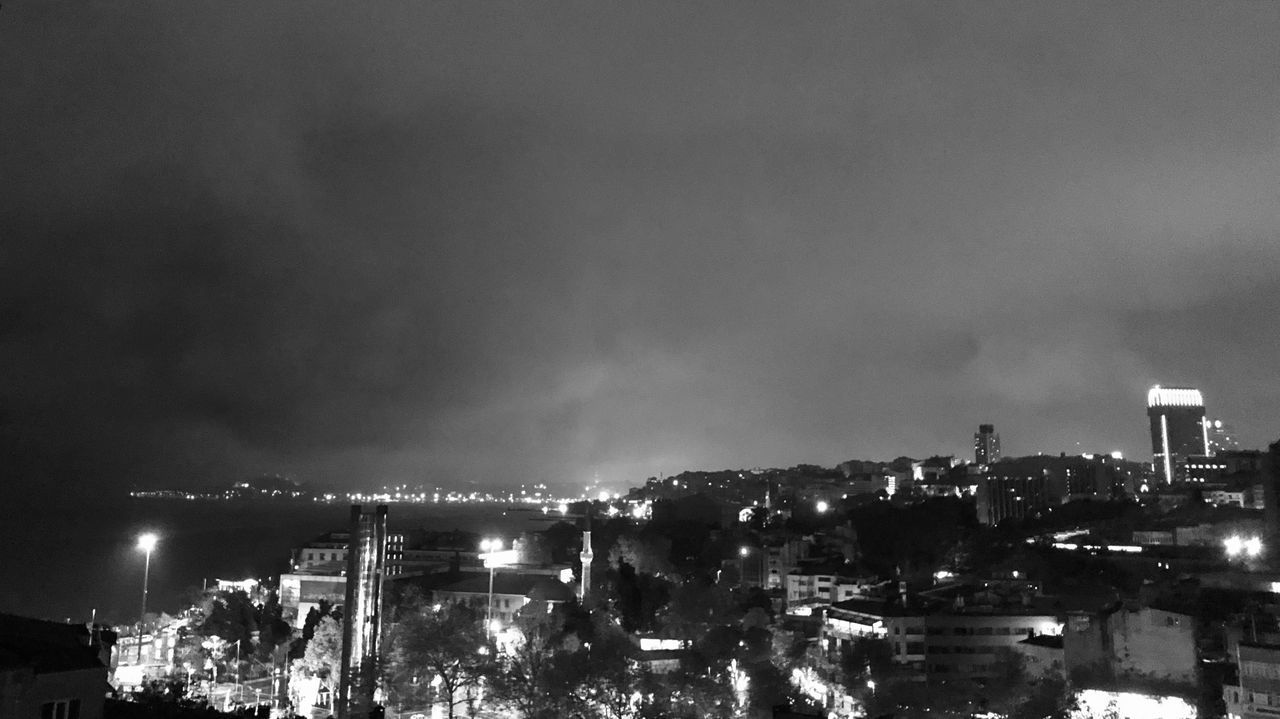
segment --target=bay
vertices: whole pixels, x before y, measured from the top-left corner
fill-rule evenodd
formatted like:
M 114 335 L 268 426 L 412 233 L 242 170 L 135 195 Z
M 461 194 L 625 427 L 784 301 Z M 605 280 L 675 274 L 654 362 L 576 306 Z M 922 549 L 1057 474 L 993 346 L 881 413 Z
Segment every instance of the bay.
M 351 506 L 339 503 L 146 499 L 69 497 L 27 501 L 9 499 L 0 515 L 0 612 L 58 620 L 88 621 L 95 608 L 99 622 L 120 623 L 135 621 L 142 602 L 144 555 L 135 547 L 138 534 L 151 530 L 161 537 L 151 559 L 148 611 L 176 611 L 182 607 L 185 593 L 206 580 L 274 577 L 288 569 L 291 550 L 327 531 L 345 529 Z M 523 531 L 538 531 L 551 525 L 537 512 L 509 511 L 506 504 L 391 504 L 387 521 L 392 532 L 420 528 L 437 531 L 455 529 L 513 538 Z

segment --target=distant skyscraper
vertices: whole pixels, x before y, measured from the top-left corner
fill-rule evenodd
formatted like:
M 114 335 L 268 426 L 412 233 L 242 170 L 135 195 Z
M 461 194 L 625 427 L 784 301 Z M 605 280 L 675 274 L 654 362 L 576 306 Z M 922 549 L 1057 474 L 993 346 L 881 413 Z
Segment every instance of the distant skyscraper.
M 1206 418 L 1203 396 L 1199 390 L 1190 388 L 1163 388 L 1158 385 L 1149 389 L 1147 402 L 1156 475 L 1168 484 L 1175 480 L 1175 467 L 1189 455 L 1208 455 L 1208 423 Z
M 1208 445 L 1211 453 L 1216 454 L 1224 452 L 1238 451 L 1241 447 L 1233 427 L 1225 423 L 1220 418 L 1208 422 Z
M 974 434 L 974 455 L 976 464 L 991 464 L 1001 459 L 1001 448 L 999 435 L 995 433 L 993 424 L 980 424 L 978 433 Z

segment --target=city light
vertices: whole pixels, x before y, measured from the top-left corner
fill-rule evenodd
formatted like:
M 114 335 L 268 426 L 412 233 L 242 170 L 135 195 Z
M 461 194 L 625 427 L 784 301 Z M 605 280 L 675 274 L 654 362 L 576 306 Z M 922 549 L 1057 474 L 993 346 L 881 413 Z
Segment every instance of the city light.
M 1245 557 L 1250 558 L 1255 558 L 1261 555 L 1263 547 L 1262 543 L 1259 537 L 1254 536 L 1248 537 L 1243 537 L 1239 535 L 1231 535 L 1224 540 L 1223 543 L 1226 554 L 1229 558 Z
M 819 500 L 816 504 L 815 508 L 818 513 L 822 514 L 828 511 L 829 507 L 828 503 L 824 500 Z
M 743 546 L 739 548 L 739 553 L 741 557 L 747 557 L 750 553 L 749 547 Z
M 152 552 L 158 544 L 158 534 L 148 532 L 138 536 L 137 541 L 137 549 L 147 553 Z

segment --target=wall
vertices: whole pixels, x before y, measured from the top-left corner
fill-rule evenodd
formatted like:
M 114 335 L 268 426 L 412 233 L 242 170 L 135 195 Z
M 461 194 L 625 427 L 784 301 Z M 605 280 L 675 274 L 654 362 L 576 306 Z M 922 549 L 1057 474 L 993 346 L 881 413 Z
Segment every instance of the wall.
M 27 670 L 0 672 L 0 715 L 7 719 L 41 719 L 41 710 L 44 703 L 59 700 L 78 699 L 80 703 L 78 719 L 102 719 L 107 683 L 107 672 L 105 667 L 72 671 L 40 674 L 33 674 Z

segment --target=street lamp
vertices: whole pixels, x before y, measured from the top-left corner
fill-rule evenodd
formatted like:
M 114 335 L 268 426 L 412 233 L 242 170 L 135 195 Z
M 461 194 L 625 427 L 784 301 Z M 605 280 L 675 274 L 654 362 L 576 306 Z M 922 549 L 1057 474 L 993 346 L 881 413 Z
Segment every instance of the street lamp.
M 144 576 L 138 639 L 137 662 L 140 666 L 142 662 L 142 641 L 143 629 L 147 607 L 150 557 L 158 542 L 158 536 L 154 533 L 148 532 L 140 535 L 137 539 L 137 548 L 145 553 Z
M 485 563 L 490 569 L 488 592 L 486 624 L 486 638 L 492 638 L 492 631 L 493 593 L 495 572 L 497 564 L 497 559 L 495 555 L 503 549 L 503 540 L 499 538 L 486 538 L 481 541 L 480 547 L 484 555 Z

